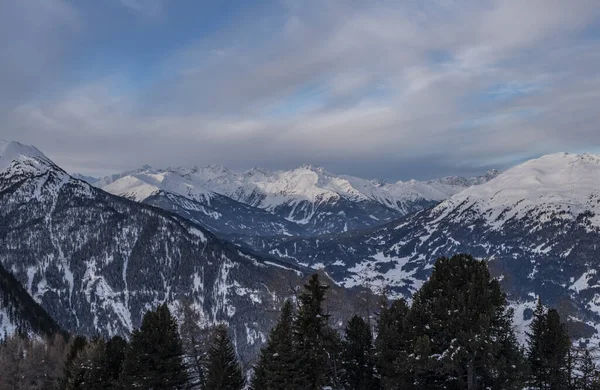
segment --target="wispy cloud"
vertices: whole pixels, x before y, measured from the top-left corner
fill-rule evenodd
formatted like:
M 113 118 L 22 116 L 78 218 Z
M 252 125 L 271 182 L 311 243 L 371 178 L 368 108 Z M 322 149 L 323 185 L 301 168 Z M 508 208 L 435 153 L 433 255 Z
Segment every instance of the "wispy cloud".
M 144 17 L 151 18 L 158 18 L 164 10 L 164 5 L 162 0 L 118 0 L 124 7 Z
M 582 0 L 572 4 L 557 0 L 450 1 L 362 2 L 329 1 L 325 3 L 310 0 L 306 2 L 273 2 L 264 12 L 226 22 L 183 46 L 171 41 L 159 61 L 150 64 L 154 70 L 152 81 L 125 93 L 119 87 L 123 74 L 85 82 L 20 103 L 4 120 L 9 135 L 40 145 L 68 168 L 93 173 L 130 168 L 146 163 L 158 165 L 222 163 L 236 167 L 259 165 L 284 168 L 304 162 L 320 163 L 336 171 L 393 178 L 428 177 L 459 171 L 482 169 L 491 163 L 508 163 L 521 158 L 565 149 L 576 150 L 600 145 L 598 104 L 600 96 L 600 39 L 586 33 L 597 23 L 600 12 L 595 1 Z M 150 3 L 120 0 L 135 11 Z M 61 139 L 59 147 L 52 142 Z

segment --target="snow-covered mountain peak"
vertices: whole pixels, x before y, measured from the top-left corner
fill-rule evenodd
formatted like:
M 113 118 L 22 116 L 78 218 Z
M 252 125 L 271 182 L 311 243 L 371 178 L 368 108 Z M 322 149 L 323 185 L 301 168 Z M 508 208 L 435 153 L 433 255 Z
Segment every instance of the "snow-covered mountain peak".
M 43 153 L 33 146 L 25 145 L 15 141 L 0 140 L 0 171 L 6 170 L 14 161 L 30 161 L 37 164 L 43 163 L 44 164 L 53 164 L 51 160 L 43 154 Z
M 334 175 L 326 171 L 326 169 L 320 166 L 316 166 L 311 164 L 304 164 L 297 167 L 299 168 L 294 169 L 294 171 L 309 171 L 313 172 L 317 174 L 322 174 L 331 176 Z
M 106 191 L 138 201 L 142 201 L 153 195 L 161 191 L 177 194 L 196 201 L 204 200 L 209 201 L 213 193 L 207 190 L 193 182 L 189 178 L 179 172 L 171 170 L 159 170 L 150 169 L 134 172 L 119 178 L 102 188 Z
M 541 221 L 556 218 L 577 218 L 582 212 L 591 212 L 596 215 L 589 219 L 593 225 L 600 227 L 600 156 L 591 154 L 579 154 L 555 153 L 528 161 L 510 169 L 484 184 L 471 187 L 441 203 L 435 210 L 443 216 L 452 211 L 458 214 L 460 210 L 465 211 L 469 209 L 476 211 L 487 219 L 488 223 L 499 227 L 505 222 L 513 218 L 535 217 Z
M 250 177 L 253 176 L 265 176 L 272 175 L 272 173 L 270 170 L 260 167 L 254 167 L 242 173 L 242 176 Z

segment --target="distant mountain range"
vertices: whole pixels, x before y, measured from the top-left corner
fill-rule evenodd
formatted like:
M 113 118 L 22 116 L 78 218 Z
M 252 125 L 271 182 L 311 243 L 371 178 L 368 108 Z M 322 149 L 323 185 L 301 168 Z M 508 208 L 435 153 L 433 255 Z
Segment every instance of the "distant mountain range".
M 179 168 L 157 169 L 145 166 L 137 170 L 100 178 L 83 178 L 92 184 L 111 193 L 141 202 L 152 204 L 177 213 L 217 233 L 232 236 L 306 236 L 335 233 L 378 226 L 405 215 L 431 206 L 473 185 L 484 183 L 497 175 L 498 171 L 490 171 L 484 176 L 468 178 L 450 177 L 434 180 L 389 183 L 343 175 L 335 175 L 321 168 L 307 165 L 288 171 L 270 171 L 256 168 L 242 173 L 234 172 L 224 167 L 214 165 L 203 168 Z
M 582 155 L 560 153 L 542 157 L 514 167 L 486 183 L 466 189 L 434 207 L 412 214 L 379 228 L 330 236 L 281 240 L 257 240 L 256 247 L 303 266 L 323 269 L 343 286 L 369 285 L 389 288 L 392 294 L 410 297 L 428 277 L 436 257 L 464 252 L 488 260 L 493 274 L 501 280 L 517 311 L 517 322 L 523 325 L 529 320 L 536 297 L 541 296 L 545 303 L 560 308 L 576 335 L 596 344 L 600 338 L 600 156 L 588 154 Z

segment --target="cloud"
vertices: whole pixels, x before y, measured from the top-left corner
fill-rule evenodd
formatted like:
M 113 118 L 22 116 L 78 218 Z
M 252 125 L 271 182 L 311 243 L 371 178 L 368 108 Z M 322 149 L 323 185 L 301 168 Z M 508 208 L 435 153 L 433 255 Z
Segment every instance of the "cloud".
M 486 169 L 492 163 L 507 165 L 527 157 L 560 150 L 579 150 L 600 145 L 597 110 L 600 81 L 600 39 L 581 39 L 600 16 L 595 1 L 583 0 L 571 5 L 559 0 L 466 1 L 334 2 L 273 3 L 269 12 L 247 19 L 242 18 L 185 46 L 166 52 L 151 82 L 142 89 L 122 92 L 122 74 L 86 81 L 53 94 L 21 102 L 4 118 L 14 136 L 35 144 L 68 169 L 94 174 L 134 168 L 145 163 L 157 165 L 222 163 L 238 169 L 262 164 L 270 168 L 287 168 L 304 162 L 320 164 L 338 172 L 390 178 L 427 177 Z M 143 3 L 128 1 L 134 10 Z
M 78 12 L 63 0 L 9 0 L 0 3 L 0 47 L 2 51 L 2 60 L 0 64 L 0 113 L 16 103 L 23 101 L 40 92 L 40 88 L 47 88 L 48 84 L 57 82 L 57 75 L 61 74 L 63 62 L 73 44 L 71 37 L 82 29 Z
M 119 0 L 122 6 L 144 17 L 154 19 L 160 16 L 164 9 L 164 5 L 162 0 Z

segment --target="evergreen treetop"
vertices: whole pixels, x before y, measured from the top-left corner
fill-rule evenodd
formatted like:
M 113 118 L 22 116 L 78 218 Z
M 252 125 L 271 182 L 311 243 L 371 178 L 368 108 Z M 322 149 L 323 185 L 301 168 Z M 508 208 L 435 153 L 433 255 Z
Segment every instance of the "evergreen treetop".
M 243 376 L 241 367 L 237 359 L 234 347 L 229 337 L 227 328 L 223 325 L 219 325 L 215 330 L 212 344 L 209 351 L 207 371 L 205 387 L 206 390 L 241 390 L 245 385 L 245 380 Z
M 134 331 L 131 336 L 131 341 L 127 350 L 121 379 L 121 384 L 126 387 L 133 388 L 162 389 L 176 389 L 183 388 L 187 379 L 185 368 L 182 359 L 183 352 L 176 319 L 172 316 L 167 305 L 162 303 L 155 311 L 148 311 L 144 316 L 140 329 Z

